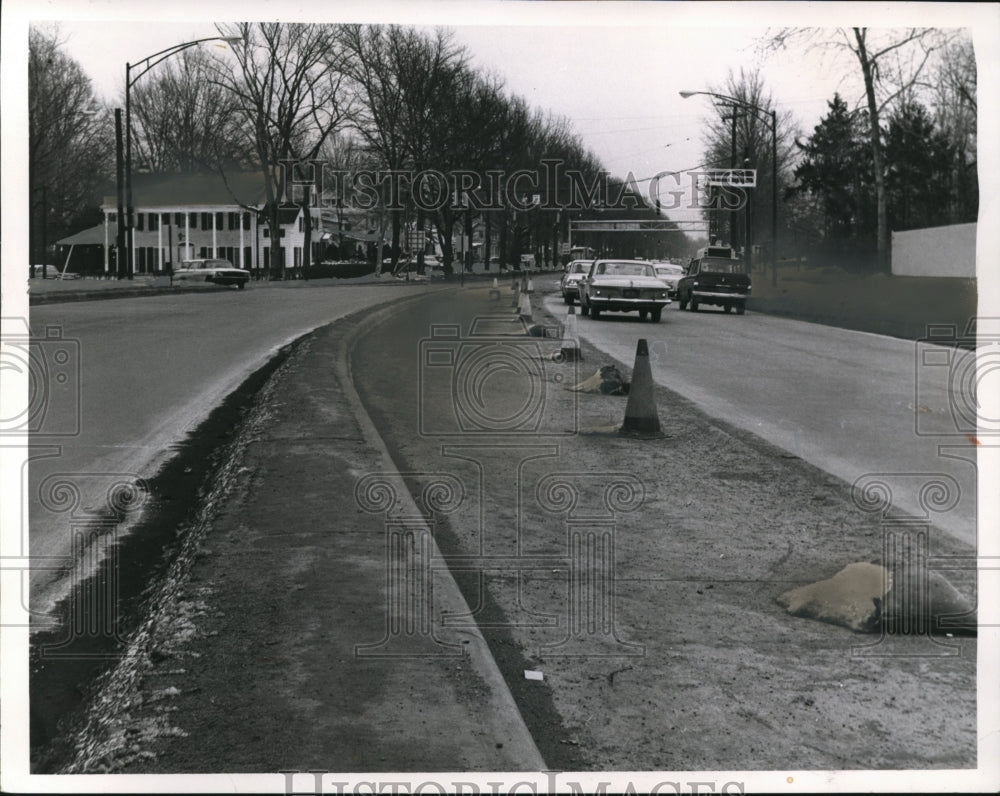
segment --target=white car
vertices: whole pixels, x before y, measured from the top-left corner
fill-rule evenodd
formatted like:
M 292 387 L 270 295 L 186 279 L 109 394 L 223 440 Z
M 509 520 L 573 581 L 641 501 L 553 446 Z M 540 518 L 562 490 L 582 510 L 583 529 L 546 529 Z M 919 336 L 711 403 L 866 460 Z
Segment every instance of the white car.
M 248 271 L 234 267 L 228 260 L 215 259 L 184 260 L 173 272 L 173 282 L 207 282 L 215 284 L 228 286 L 235 285 L 240 289 L 244 288 L 251 277 Z
M 638 311 L 640 320 L 646 320 L 648 315 L 654 323 L 660 321 L 663 308 L 671 303 L 667 285 L 656 277 L 652 264 L 644 261 L 607 259 L 594 261 L 587 275 L 580 283 L 581 314 L 596 319 L 604 312 L 629 312 Z
M 51 265 L 34 265 L 32 268 L 32 273 L 35 278 L 62 279 L 78 279 L 82 276 L 77 273 L 61 271 L 57 266 Z
M 574 300 L 579 299 L 579 283 L 586 275 L 589 270 L 592 261 L 584 260 L 573 260 L 566 265 L 565 272 L 560 281 L 560 288 L 565 304 L 573 304 Z
M 667 284 L 669 297 L 676 298 L 678 291 L 678 283 L 685 272 L 684 266 L 670 263 L 654 263 L 653 266 L 657 277 Z

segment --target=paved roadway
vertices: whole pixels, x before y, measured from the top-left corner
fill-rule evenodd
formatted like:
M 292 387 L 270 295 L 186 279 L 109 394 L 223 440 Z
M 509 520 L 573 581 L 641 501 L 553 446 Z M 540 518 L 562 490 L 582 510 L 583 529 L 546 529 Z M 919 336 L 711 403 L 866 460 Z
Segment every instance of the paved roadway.
M 976 545 L 976 443 L 953 424 L 948 374 L 960 373 L 972 361 L 970 352 L 933 347 L 953 359 L 947 367 L 917 364 L 917 343 L 753 313 L 738 317 L 713 307 L 695 313 L 679 310 L 675 302 L 665 310 L 661 324 L 640 323 L 636 314 L 605 314 L 598 320 L 577 316 L 578 334 L 602 351 L 632 366 L 637 338 L 648 338 L 654 380 L 698 404 L 707 413 L 750 431 L 851 484 L 868 475 L 888 485 L 896 508 L 918 516 L 927 515 L 935 526 L 970 545 Z M 958 485 L 957 505 L 946 511 L 925 512 L 920 503 L 920 490 L 936 472 L 953 477 Z M 539 299 L 554 316 L 565 317 L 568 309 L 548 279 L 540 285 L 548 294 Z M 660 422 L 670 427 L 670 407 L 660 407 Z M 966 394 L 956 400 L 968 405 L 972 399 Z
M 58 326 L 64 339 L 79 341 L 79 401 L 82 412 L 79 436 L 33 439 L 30 494 L 31 594 L 33 611 L 47 612 L 71 588 L 67 572 L 43 567 L 64 565 L 71 554 L 67 515 L 42 508 L 37 490 L 51 473 L 92 474 L 74 478 L 85 490 L 80 506 L 103 506 L 103 495 L 117 473 L 151 477 L 177 444 L 208 415 L 211 410 L 282 346 L 314 328 L 368 306 L 432 289 L 429 285 L 310 286 L 295 282 L 287 286 L 252 286 L 245 291 L 219 290 L 196 294 L 47 305 L 31 309 L 31 327 L 36 338 L 48 327 Z M 65 428 L 74 403 L 64 396 L 51 402 L 45 422 L 52 428 Z

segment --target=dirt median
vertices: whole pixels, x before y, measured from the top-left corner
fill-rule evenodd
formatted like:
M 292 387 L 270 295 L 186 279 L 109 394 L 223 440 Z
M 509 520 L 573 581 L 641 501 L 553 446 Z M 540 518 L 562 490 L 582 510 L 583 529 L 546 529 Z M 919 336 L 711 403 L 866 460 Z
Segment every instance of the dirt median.
M 830 576 L 851 562 L 880 560 L 883 539 L 879 519 L 853 503 L 848 485 L 738 429 L 708 418 L 689 402 L 660 387 L 654 395 L 666 438 L 634 441 L 602 430 L 622 423 L 625 397 L 575 394 L 561 388 L 611 362 L 585 343 L 583 363 L 554 362 L 561 342 L 522 338 L 515 345 L 537 347 L 548 385 L 541 434 L 480 433 L 491 418 L 522 418 L 516 373 L 488 380 L 464 396 L 467 427 L 478 432 L 456 436 L 455 387 L 428 372 L 427 350 L 441 334 L 433 326 L 458 325 L 454 385 L 476 384 L 471 363 L 477 355 L 469 330 L 476 317 L 487 336 L 516 325 L 503 317 L 513 310 L 482 291 L 468 291 L 461 302 L 442 297 L 424 303 L 422 310 L 389 318 L 354 350 L 354 369 L 363 399 L 401 469 L 456 474 L 469 490 L 463 507 L 443 518 L 439 541 L 446 555 L 490 559 L 461 578 L 469 604 L 494 603 L 502 616 L 496 630 L 522 654 L 504 673 L 522 706 L 541 693 L 554 702 L 562 726 L 528 723 L 550 766 L 567 746 L 578 749 L 588 769 L 657 770 L 962 768 L 976 765 L 975 640 L 876 637 L 790 616 L 775 602 L 780 593 Z M 933 555 L 969 553 L 943 534 L 931 534 Z M 543 672 L 541 682 L 525 680 L 522 668 Z M 974 572 L 960 586 L 970 594 Z M 536 314 L 535 323 L 558 325 Z

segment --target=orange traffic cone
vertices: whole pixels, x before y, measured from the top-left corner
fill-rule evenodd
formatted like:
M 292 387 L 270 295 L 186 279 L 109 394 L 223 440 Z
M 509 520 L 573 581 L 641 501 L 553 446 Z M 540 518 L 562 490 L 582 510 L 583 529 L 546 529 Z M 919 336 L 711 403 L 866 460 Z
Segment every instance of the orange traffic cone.
M 641 436 L 662 436 L 661 429 L 655 404 L 654 387 L 649 360 L 647 340 L 639 338 L 624 421 L 620 433 Z

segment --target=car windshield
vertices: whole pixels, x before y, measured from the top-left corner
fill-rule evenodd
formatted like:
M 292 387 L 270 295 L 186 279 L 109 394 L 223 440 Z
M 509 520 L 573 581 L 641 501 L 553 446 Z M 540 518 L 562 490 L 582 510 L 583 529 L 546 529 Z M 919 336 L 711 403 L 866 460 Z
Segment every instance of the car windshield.
M 571 265 L 569 273 L 577 274 L 581 274 L 586 273 L 589 269 L 589 263 L 583 262 L 579 262 Z
M 655 268 L 657 276 L 662 276 L 679 275 L 683 274 L 683 270 L 682 266 L 666 265 L 664 266 L 656 266 Z
M 709 273 L 738 274 L 744 272 L 742 261 L 711 258 L 706 258 L 701 262 L 700 273 Z
M 650 266 L 634 263 L 618 263 L 612 262 L 600 264 L 597 269 L 597 274 L 628 277 L 641 276 L 652 276 Z

